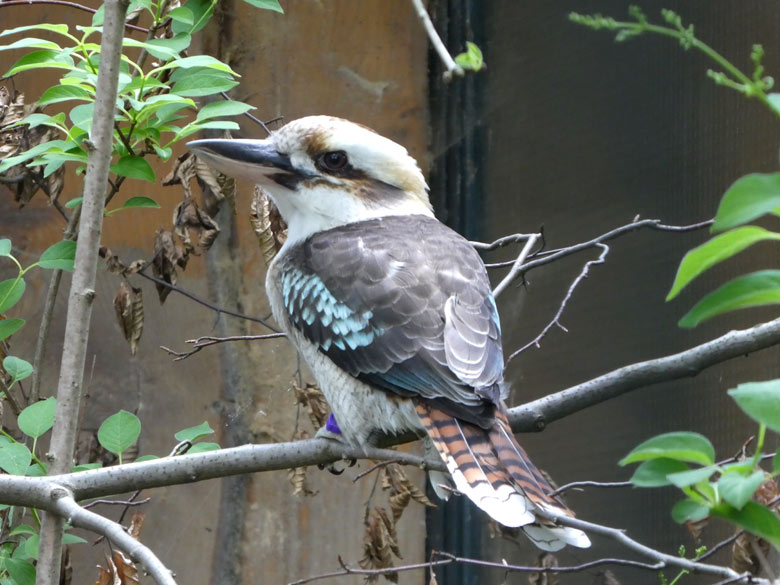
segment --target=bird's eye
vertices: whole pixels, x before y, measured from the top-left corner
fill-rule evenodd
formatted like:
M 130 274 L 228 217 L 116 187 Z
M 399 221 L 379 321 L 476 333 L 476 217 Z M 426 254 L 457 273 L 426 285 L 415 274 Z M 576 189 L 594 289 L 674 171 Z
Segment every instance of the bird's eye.
M 320 160 L 321 165 L 326 169 L 330 171 L 338 171 L 344 169 L 348 162 L 347 154 L 342 151 L 333 151 L 321 155 Z

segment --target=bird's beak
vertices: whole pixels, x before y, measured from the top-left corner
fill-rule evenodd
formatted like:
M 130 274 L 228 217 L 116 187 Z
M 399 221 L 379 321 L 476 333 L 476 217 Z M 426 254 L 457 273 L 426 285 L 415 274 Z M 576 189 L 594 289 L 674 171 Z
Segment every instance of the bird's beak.
M 268 178 L 280 174 L 297 174 L 291 163 L 289 156 L 278 152 L 270 140 L 234 139 L 203 139 L 187 143 L 187 147 L 210 166 L 228 176 L 258 183 L 266 182 Z

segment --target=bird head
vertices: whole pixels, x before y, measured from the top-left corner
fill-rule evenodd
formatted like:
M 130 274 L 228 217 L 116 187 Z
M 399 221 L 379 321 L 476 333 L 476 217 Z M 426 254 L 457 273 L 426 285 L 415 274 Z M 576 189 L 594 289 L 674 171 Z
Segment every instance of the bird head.
M 324 116 L 310 116 L 290 122 L 264 140 L 238 139 L 207 139 L 190 142 L 187 146 L 208 165 L 227 175 L 261 185 L 269 193 L 289 227 L 288 239 L 291 243 L 305 238 L 314 233 L 349 223 L 390 215 L 419 214 L 432 216 L 425 180 L 417 163 L 402 146 L 361 125 L 339 118 Z

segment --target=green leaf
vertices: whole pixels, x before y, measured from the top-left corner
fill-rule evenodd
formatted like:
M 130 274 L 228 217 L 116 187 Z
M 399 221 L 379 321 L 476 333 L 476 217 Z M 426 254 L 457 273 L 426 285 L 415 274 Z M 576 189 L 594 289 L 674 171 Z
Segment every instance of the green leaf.
M 191 427 L 178 431 L 174 436 L 177 441 L 188 441 L 193 442 L 199 439 L 215 432 L 210 426 L 206 420 L 204 422 L 196 426 Z
M 766 96 L 771 106 L 778 115 L 780 115 L 780 93 L 771 93 Z
M 681 524 L 688 521 L 695 522 L 702 520 L 708 516 L 710 512 L 709 508 L 691 499 L 686 499 L 677 502 L 673 507 L 671 514 L 674 521 Z
M 49 115 L 37 113 L 30 114 L 19 123 L 23 124 L 27 124 L 31 129 L 43 125 L 57 128 L 58 127 L 63 127 L 65 123 L 65 114 L 61 112 L 55 115 Z
M 708 439 L 701 434 L 690 432 L 673 432 L 656 436 L 644 442 L 631 451 L 628 455 L 618 463 L 622 466 L 635 462 L 664 457 L 681 461 L 710 465 L 714 463 L 714 448 Z
M 670 474 L 668 474 L 668 480 L 677 487 L 681 488 L 696 484 L 702 481 L 708 480 L 715 472 L 719 471 L 718 466 L 714 465 L 704 467 Z
M 17 423 L 21 431 L 33 439 L 37 439 L 51 429 L 53 425 L 56 408 L 56 400 L 53 396 L 45 400 L 34 403 L 24 409 L 19 415 Z
M 70 56 L 70 51 L 37 50 L 29 53 L 20 58 L 4 76 L 7 77 L 12 76 L 24 71 L 43 68 L 67 69 L 71 71 L 74 67 L 73 59 Z
M 9 45 L 0 45 L 0 51 L 24 48 L 36 48 L 58 51 L 62 49 L 58 44 L 51 41 L 44 40 L 31 37 L 25 37 Z
M 8 534 L 9 536 L 24 535 L 33 535 L 38 533 L 31 525 L 22 524 L 11 530 Z
M 728 189 L 722 198 L 711 230 L 714 234 L 751 221 L 768 213 L 773 212 L 780 207 L 780 173 L 763 174 L 755 173 L 740 178 Z
M 174 60 L 156 69 L 161 70 L 177 68 L 187 69 L 197 67 L 203 67 L 217 71 L 229 73 L 235 76 L 239 76 L 228 65 L 217 59 L 208 55 L 197 55 Z
M 12 384 L 27 378 L 33 373 L 33 366 L 25 360 L 12 356 L 8 356 L 3 361 L 3 368 L 12 378 Z
M 109 451 L 117 455 L 119 455 L 129 448 L 137 440 L 141 430 L 141 424 L 139 419 L 133 414 L 124 410 L 120 410 L 119 412 L 106 419 L 98 430 L 98 440 L 101 445 Z
M 122 207 L 122 209 L 135 208 L 160 208 L 161 206 L 153 199 L 148 197 L 142 196 L 135 196 L 127 200 Z
M 780 240 L 780 234 L 755 226 L 746 226 L 737 228 L 715 237 L 704 244 L 689 251 L 683 259 L 680 265 L 672 287 L 666 298 L 667 302 L 675 297 L 689 282 L 714 265 L 735 255 L 755 243 L 766 240 Z
M 226 100 L 213 102 L 207 104 L 201 108 L 197 115 L 196 120 L 205 120 L 210 118 L 240 115 L 250 110 L 255 109 L 253 106 L 237 101 L 230 101 Z
M 12 243 L 10 239 L 4 238 L 0 240 L 0 257 L 7 257 L 11 255 Z
M 66 143 L 62 140 L 55 140 L 42 143 L 18 155 L 6 158 L 0 161 L 0 173 L 4 172 L 8 169 L 18 164 L 20 164 L 32 159 L 41 154 L 46 152 L 51 149 L 63 146 Z
M 68 35 L 68 25 L 64 24 L 54 24 L 43 23 L 39 24 L 18 27 L 11 29 L 7 29 L 0 32 L 0 37 L 27 31 L 32 30 L 43 30 L 56 33 L 62 35 Z
M 24 475 L 32 459 L 32 454 L 26 446 L 20 443 L 0 443 L 0 468 L 12 475 Z
M 63 240 L 49 247 L 42 255 L 38 263 L 40 267 L 48 269 L 58 269 L 68 271 L 72 271 L 75 258 L 76 248 L 76 242 L 69 240 Z
M 176 134 L 174 141 L 180 140 L 195 133 L 204 129 L 238 130 L 240 128 L 237 123 L 230 121 L 205 121 L 207 122 L 193 123 L 184 127 L 180 132 Z
M 133 462 L 138 463 L 148 461 L 150 461 L 160 459 L 160 457 L 155 455 L 145 455 L 140 457 L 139 457 Z
M 243 0 L 248 4 L 256 8 L 274 11 L 279 13 L 284 14 L 284 12 L 278 1 L 279 0 Z
M 456 56 L 454 60 L 459 65 L 466 70 L 475 71 L 479 71 L 483 68 L 484 64 L 483 56 L 481 51 L 477 45 L 471 42 L 467 41 L 467 51 Z
M 5 560 L 5 567 L 8 573 L 11 577 L 15 585 L 35 585 L 36 575 L 35 567 L 27 560 L 15 558 L 9 558 Z
M 36 560 L 38 559 L 39 546 L 40 542 L 39 536 L 38 534 L 34 534 L 26 541 L 24 549 L 24 554 L 26 558 L 30 558 Z
M 72 209 L 82 204 L 83 200 L 83 197 L 77 197 L 65 203 L 65 207 L 69 209 Z
M 74 473 L 89 470 L 98 469 L 102 467 L 102 463 L 98 462 L 91 463 L 84 463 L 73 466 L 72 470 Z
M 4 313 L 14 306 L 21 298 L 26 288 L 26 284 L 23 278 L 18 278 L 10 279 L 0 282 L 0 314 Z
M 0 320 L 0 341 L 6 339 L 15 333 L 24 325 L 25 321 L 23 319 L 14 318 L 10 319 Z
M 155 173 L 148 161 L 139 156 L 133 155 L 125 155 L 118 160 L 117 163 L 111 166 L 111 171 L 118 175 L 138 179 L 154 182 L 156 181 Z
M 159 39 L 153 39 L 146 42 L 151 48 L 147 49 L 154 55 L 153 50 L 167 51 L 171 51 L 174 57 L 189 48 L 192 39 L 190 34 L 180 33 L 171 38 Z
M 780 303 L 780 270 L 763 270 L 739 277 L 729 282 L 707 295 L 692 308 L 678 323 L 680 327 L 691 328 L 715 316 L 735 310 Z
M 46 90 L 39 100 L 39 105 L 47 105 L 70 100 L 84 100 L 91 101 L 93 98 L 92 94 L 80 85 L 56 85 Z
M 206 26 L 213 12 L 213 5 L 211 0 L 188 0 L 184 6 L 192 13 L 193 24 L 188 24 L 181 21 L 173 20 L 171 27 L 174 33 L 186 32 L 187 33 L 194 33 Z
M 775 474 L 779 471 L 780 471 L 780 450 L 778 450 L 775 455 L 773 459 L 773 465 L 772 469 Z
M 730 506 L 726 505 L 718 506 L 712 509 L 712 514 L 727 519 L 745 529 L 746 531 L 761 537 L 767 540 L 777 548 L 780 548 L 780 519 L 771 511 L 755 502 L 749 501 L 745 505 L 740 511 Z
M 63 536 L 62 542 L 64 545 L 77 544 L 87 543 L 86 540 L 76 535 L 69 533 L 65 533 Z
M 722 475 L 717 483 L 719 492 L 723 499 L 738 510 L 742 509 L 763 482 L 765 477 L 763 470 L 759 470 L 747 476 L 737 473 L 729 473 Z
M 647 460 L 638 466 L 630 480 L 635 486 L 647 488 L 671 485 L 671 481 L 666 477 L 670 474 L 682 472 L 689 469 L 687 464 L 679 460 L 661 457 L 661 458 Z
M 217 94 L 223 91 L 228 91 L 240 83 L 224 73 L 213 70 L 199 68 L 187 70 L 188 75 L 184 75 L 177 77 L 172 75 L 172 80 L 175 82 L 172 91 L 177 95 L 184 97 L 199 97 Z
M 193 445 L 186 454 L 192 454 L 211 451 L 222 449 L 219 444 L 211 442 L 198 442 Z
M 728 391 L 729 395 L 735 400 L 740 408 L 750 417 L 759 423 L 776 432 L 780 432 L 780 379 L 763 382 L 756 382 L 740 384 L 734 389 Z
M 94 116 L 94 102 L 90 102 L 90 103 L 78 105 L 70 110 L 69 117 L 73 125 L 86 131 L 90 131 Z
M 92 27 L 102 27 L 104 20 L 104 6 L 102 3 L 97 10 L 93 15 L 92 22 Z
M 173 21 L 187 25 L 193 25 L 194 21 L 193 14 L 191 10 L 185 6 L 181 6 L 168 12 L 167 16 L 169 16 Z

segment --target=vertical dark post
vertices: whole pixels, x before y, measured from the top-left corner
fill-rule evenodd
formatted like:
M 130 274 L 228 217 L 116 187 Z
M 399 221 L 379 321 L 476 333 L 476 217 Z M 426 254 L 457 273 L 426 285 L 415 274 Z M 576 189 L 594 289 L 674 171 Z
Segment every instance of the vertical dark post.
M 484 154 L 484 140 L 480 112 L 483 74 L 469 74 L 445 84 L 442 77 L 443 69 L 437 54 L 430 52 L 430 102 L 432 166 L 429 179 L 432 202 L 439 219 L 466 237 L 472 239 L 481 239 L 482 178 L 479 172 Z M 484 517 L 465 497 L 453 497 L 446 504 L 442 502 L 437 509 L 428 509 L 426 517 L 426 551 L 429 557 L 432 550 L 441 550 L 467 557 L 480 558 Z M 453 55 L 465 50 L 467 39 L 483 48 L 483 13 L 487 5 L 476 1 L 439 0 L 429 5 L 431 16 L 443 41 Z M 478 567 L 448 565 L 437 570 L 437 577 L 440 583 L 458 583 L 464 585 L 479 585 L 481 579 Z M 436 501 L 435 494 L 429 493 L 432 500 Z

